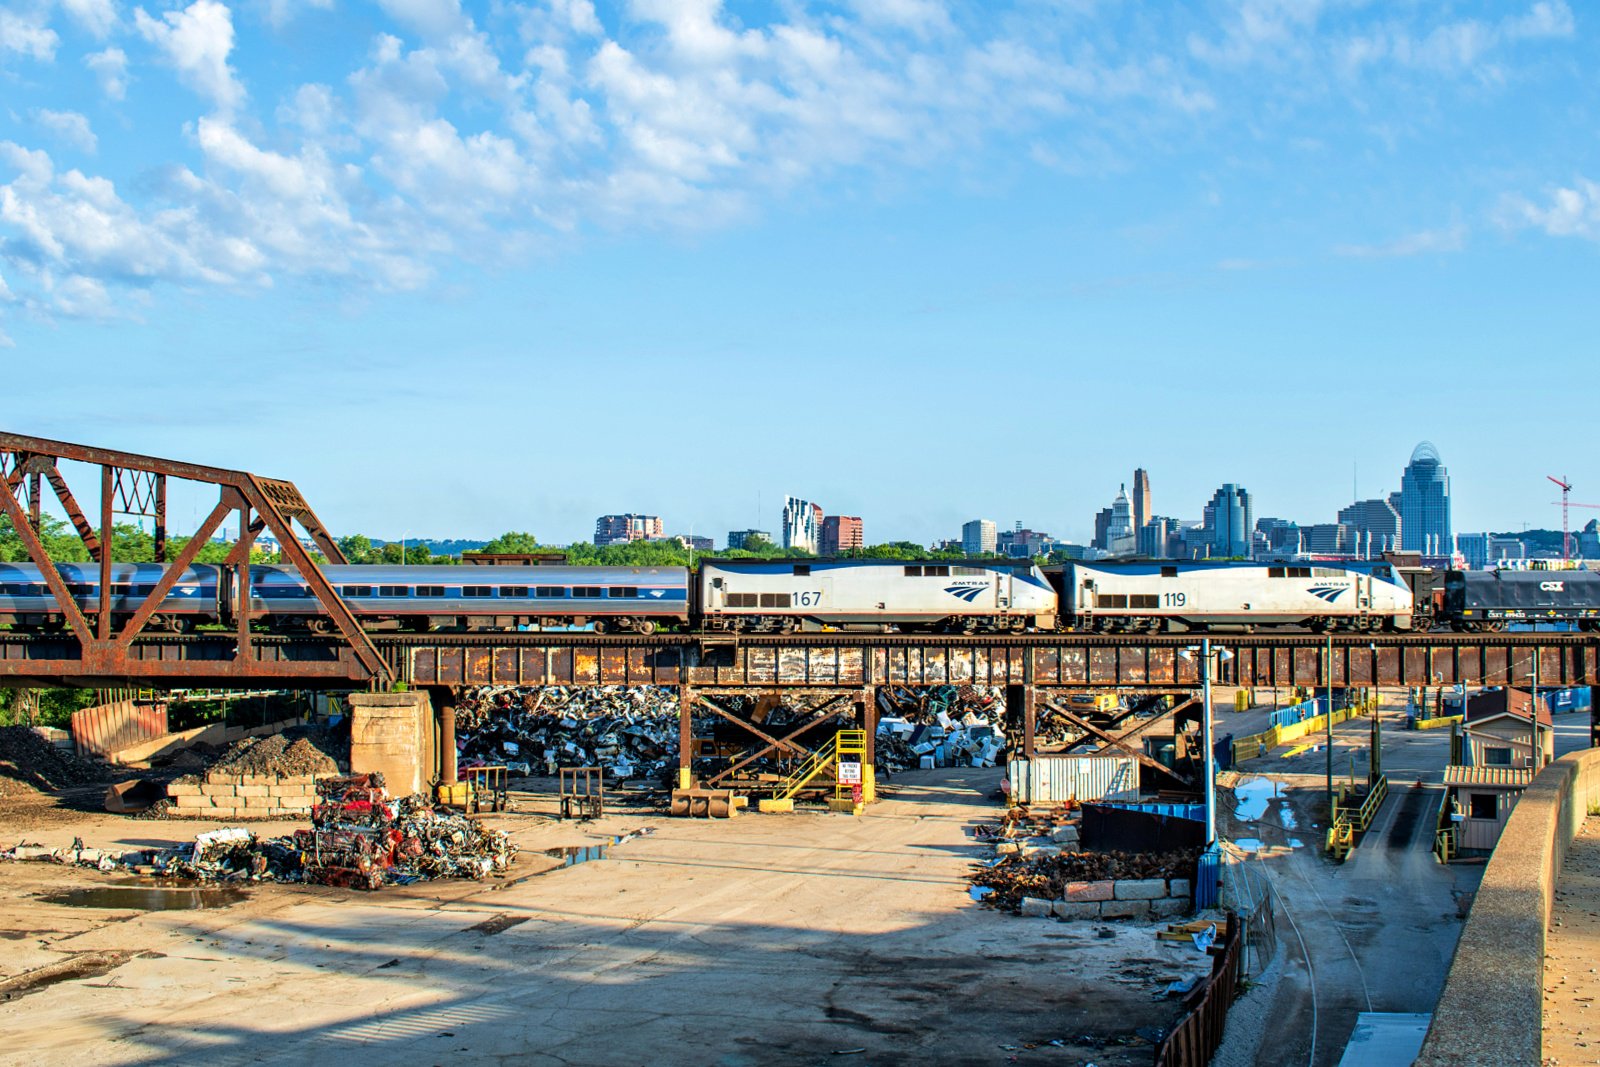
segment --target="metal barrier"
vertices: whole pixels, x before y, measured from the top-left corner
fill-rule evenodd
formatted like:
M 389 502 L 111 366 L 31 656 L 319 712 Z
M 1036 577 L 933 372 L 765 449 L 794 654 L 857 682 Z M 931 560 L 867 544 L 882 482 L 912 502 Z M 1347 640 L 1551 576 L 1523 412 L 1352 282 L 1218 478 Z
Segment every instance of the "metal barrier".
M 582 767 L 563 767 L 559 769 L 560 818 L 564 820 L 569 818 L 590 819 L 602 817 L 604 808 L 603 782 L 604 768 L 596 766 Z
M 1184 998 L 1183 1005 L 1188 1013 L 1176 1024 L 1157 1050 L 1154 1067 L 1205 1067 L 1222 1042 L 1228 1012 L 1237 992 L 1243 939 L 1242 928 L 1236 913 L 1229 910 L 1222 946 L 1212 946 L 1213 962 L 1211 974 Z
M 1232 856 L 1224 869 L 1225 883 L 1223 903 L 1246 917 L 1242 920 L 1244 928 L 1240 970 L 1241 979 L 1258 977 L 1269 967 L 1277 952 L 1277 940 L 1273 899 L 1274 890 L 1270 879 L 1251 864 Z
M 1346 787 L 1341 786 L 1333 806 L 1333 823 L 1328 830 L 1326 844 L 1327 849 L 1336 859 L 1344 860 L 1353 848 L 1355 833 L 1367 830 L 1387 794 L 1387 778 L 1380 775 L 1367 791 L 1361 805 L 1341 808 L 1339 801 L 1346 795 Z
M 464 768 L 460 773 L 462 778 L 468 785 L 468 806 L 474 814 L 481 812 L 485 806 L 495 813 L 509 810 L 507 779 L 507 768 L 502 765 Z

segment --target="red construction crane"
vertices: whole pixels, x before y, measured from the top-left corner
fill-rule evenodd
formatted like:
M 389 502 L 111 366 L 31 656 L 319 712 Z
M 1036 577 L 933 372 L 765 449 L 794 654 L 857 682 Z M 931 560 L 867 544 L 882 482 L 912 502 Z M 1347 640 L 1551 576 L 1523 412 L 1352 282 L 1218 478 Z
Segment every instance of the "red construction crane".
M 1563 510 L 1563 553 L 1562 558 L 1564 562 L 1570 560 L 1570 548 L 1571 542 L 1569 527 L 1568 508 L 1576 507 L 1600 509 L 1600 505 L 1593 504 L 1571 503 L 1569 499 L 1571 484 L 1565 480 L 1546 476 L 1562 489 L 1563 497 L 1560 502 L 1552 502 L 1552 504 L 1559 503 Z

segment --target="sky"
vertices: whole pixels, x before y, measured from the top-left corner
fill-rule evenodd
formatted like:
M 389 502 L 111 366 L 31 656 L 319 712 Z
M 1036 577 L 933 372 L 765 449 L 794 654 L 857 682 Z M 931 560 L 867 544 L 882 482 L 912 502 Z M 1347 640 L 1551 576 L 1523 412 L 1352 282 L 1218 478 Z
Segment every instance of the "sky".
M 1550 474 L 1572 479 L 1574 501 L 1600 503 L 1593 435 L 1600 201 L 1600 16 L 1565 3 L 1204 2 L 845 0 L 839 2 L 328 0 L 0 0 L 0 428 L 292 479 L 337 536 L 487 538 L 515 528 L 554 544 L 589 538 L 599 513 L 657 513 L 672 533 L 776 527 L 786 492 L 864 519 L 868 542 L 949 538 L 978 516 L 1081 542 L 1136 466 L 1150 470 L 1155 512 L 1193 520 L 1223 481 L 1248 487 L 1257 515 L 1325 523 L 1354 498 L 1393 492 L 1415 444 L 1434 441 L 1451 473 L 1456 531 L 1560 526 Z M 190 529 L 214 501 L 174 489 L 173 526 Z

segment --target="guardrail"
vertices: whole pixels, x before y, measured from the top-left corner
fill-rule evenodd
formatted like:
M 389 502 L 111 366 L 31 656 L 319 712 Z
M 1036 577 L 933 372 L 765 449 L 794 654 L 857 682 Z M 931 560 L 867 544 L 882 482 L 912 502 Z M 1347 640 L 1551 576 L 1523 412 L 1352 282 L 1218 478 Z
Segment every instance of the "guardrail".
M 1422 719 L 1414 718 L 1410 720 L 1410 728 L 1414 730 L 1423 730 L 1441 728 L 1464 722 L 1464 716 L 1457 715 Z
M 1159 1047 L 1154 1061 L 1155 1067 L 1205 1067 L 1222 1042 L 1228 1011 L 1237 993 L 1242 939 L 1242 926 L 1236 913 L 1229 909 L 1222 946 L 1212 946 L 1213 962 L 1211 974 L 1185 996 L 1182 1005 L 1189 1011 L 1173 1028 Z
M 1346 787 L 1341 786 L 1333 805 L 1333 822 L 1327 833 L 1327 849 L 1336 859 L 1343 860 L 1353 848 L 1355 834 L 1367 830 L 1387 794 L 1387 778 L 1380 775 L 1368 790 L 1361 804 L 1342 809 L 1339 802 L 1346 796 Z
M 1281 744 L 1328 728 L 1327 715 L 1319 715 L 1282 726 L 1273 726 L 1267 731 L 1237 739 L 1233 743 L 1235 763 L 1265 755 Z M 1369 710 L 1364 706 L 1355 706 L 1333 711 L 1333 721 L 1335 725 L 1363 715 Z

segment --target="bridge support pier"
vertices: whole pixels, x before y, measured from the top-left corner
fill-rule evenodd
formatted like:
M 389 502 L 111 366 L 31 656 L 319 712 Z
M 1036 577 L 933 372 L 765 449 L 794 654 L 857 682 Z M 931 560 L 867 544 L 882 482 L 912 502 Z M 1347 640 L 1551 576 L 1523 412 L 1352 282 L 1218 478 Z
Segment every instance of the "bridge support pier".
M 692 789 L 692 712 L 695 700 L 693 688 L 687 685 L 679 685 L 680 723 L 678 789 Z
M 856 704 L 859 710 L 858 719 L 865 734 L 865 749 L 862 768 L 862 793 L 864 803 L 873 803 L 876 798 L 875 790 L 876 732 L 878 713 L 876 702 L 876 686 L 868 685 L 862 687 L 860 701 Z

